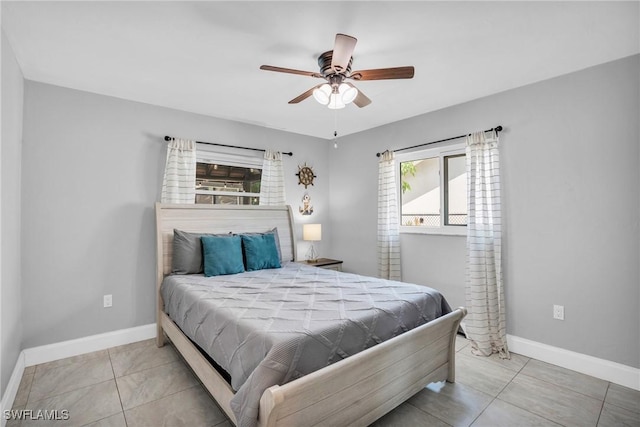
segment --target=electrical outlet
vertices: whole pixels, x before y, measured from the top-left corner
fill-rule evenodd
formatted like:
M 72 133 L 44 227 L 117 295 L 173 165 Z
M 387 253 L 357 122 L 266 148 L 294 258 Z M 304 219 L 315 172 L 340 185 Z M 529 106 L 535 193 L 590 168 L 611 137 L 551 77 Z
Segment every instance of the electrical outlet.
M 564 306 L 558 305 L 554 305 L 553 308 L 553 318 L 556 319 L 560 320 L 564 320 Z
M 108 295 L 104 295 L 103 300 L 103 307 L 105 308 L 112 307 L 112 295 L 110 294 Z

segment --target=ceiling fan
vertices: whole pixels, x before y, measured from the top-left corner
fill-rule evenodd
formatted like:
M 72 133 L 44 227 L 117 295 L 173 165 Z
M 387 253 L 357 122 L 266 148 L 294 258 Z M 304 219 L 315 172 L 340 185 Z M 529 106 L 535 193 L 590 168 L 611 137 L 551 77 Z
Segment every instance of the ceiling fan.
M 351 67 L 353 60 L 352 54 L 358 39 L 354 37 L 338 33 L 335 39 L 334 49 L 323 53 L 318 58 L 319 72 L 311 72 L 266 65 L 262 65 L 259 69 L 270 71 L 294 74 L 323 79 L 327 82 L 315 86 L 291 100 L 288 104 L 296 104 L 313 95 L 318 102 L 332 109 L 344 108 L 346 104 L 352 102 L 361 108 L 370 104 L 371 100 L 351 83 L 344 80 L 350 79 L 357 81 L 395 79 L 409 79 L 414 77 L 414 66 L 363 70 L 351 72 Z

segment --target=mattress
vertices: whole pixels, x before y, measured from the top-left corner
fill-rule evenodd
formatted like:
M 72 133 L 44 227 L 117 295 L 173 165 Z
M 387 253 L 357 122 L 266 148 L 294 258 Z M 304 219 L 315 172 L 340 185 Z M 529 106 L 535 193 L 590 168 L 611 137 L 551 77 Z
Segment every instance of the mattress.
M 238 425 L 244 427 L 254 426 L 257 422 L 259 399 L 266 388 L 289 382 L 437 318 L 452 311 L 445 298 L 436 290 L 423 286 L 374 278 L 308 266 L 291 262 L 278 269 L 268 269 L 207 278 L 202 275 L 172 275 L 165 278 L 161 287 L 165 311 L 181 330 L 230 375 L 232 388 L 236 391 L 231 403 Z

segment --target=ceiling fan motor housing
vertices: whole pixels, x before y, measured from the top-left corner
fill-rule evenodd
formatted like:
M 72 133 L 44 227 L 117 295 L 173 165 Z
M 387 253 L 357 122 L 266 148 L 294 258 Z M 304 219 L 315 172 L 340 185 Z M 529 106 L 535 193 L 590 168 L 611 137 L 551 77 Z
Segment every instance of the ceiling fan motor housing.
M 335 70 L 331 67 L 333 54 L 333 50 L 322 53 L 318 58 L 318 64 L 322 75 L 329 80 L 329 77 L 336 74 L 341 75 L 343 80 L 351 71 L 351 66 L 353 61 L 353 57 L 350 57 L 349 62 L 346 69 Z

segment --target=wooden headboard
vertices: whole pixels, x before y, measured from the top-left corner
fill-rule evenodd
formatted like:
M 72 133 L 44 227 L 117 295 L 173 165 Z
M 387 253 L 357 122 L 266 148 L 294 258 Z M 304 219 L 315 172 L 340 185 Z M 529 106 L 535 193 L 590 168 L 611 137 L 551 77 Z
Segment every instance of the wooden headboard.
M 156 203 L 157 257 L 157 286 L 159 287 L 165 276 L 172 271 L 173 230 L 177 229 L 189 232 L 210 233 L 222 233 L 265 232 L 277 226 L 283 260 L 296 260 L 296 243 L 292 211 L 288 206 L 215 205 L 179 204 L 168 204 Z

